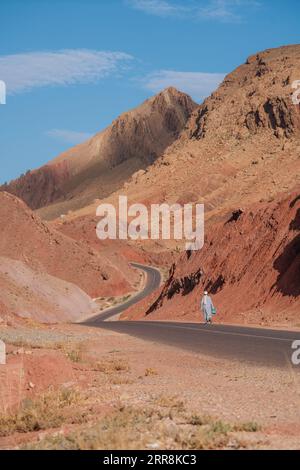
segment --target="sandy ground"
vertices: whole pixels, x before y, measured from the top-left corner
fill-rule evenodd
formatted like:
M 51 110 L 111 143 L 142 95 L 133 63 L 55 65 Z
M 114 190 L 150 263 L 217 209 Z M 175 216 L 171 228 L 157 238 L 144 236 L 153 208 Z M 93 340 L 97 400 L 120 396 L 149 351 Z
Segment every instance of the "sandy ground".
M 110 416 L 114 419 L 115 413 L 123 412 L 121 421 L 117 416 L 117 434 L 122 431 L 122 420 L 127 409 L 133 410 L 140 417 L 149 410 L 159 416 L 159 426 L 155 426 L 150 432 L 148 441 L 141 441 L 142 429 L 136 435 L 136 418 L 126 424 L 126 430 L 132 437 L 130 441 L 131 448 L 191 448 L 191 441 L 177 437 L 189 429 L 185 416 L 210 417 L 215 422 L 227 423 L 236 428 L 240 426 L 239 432 L 228 432 L 222 428 L 222 441 L 207 442 L 207 448 L 299 448 L 300 436 L 300 393 L 300 375 L 288 370 L 279 370 L 216 359 L 116 333 L 79 326 L 59 326 L 36 328 L 0 328 L 0 337 L 8 343 L 7 365 L 0 367 L 0 437 L 0 448 L 16 448 L 26 445 L 42 448 L 65 448 L 61 441 L 74 432 L 86 433 L 90 428 Z M 5 432 L 5 417 L 19 409 L 24 399 L 33 401 L 50 390 L 56 393 L 62 388 L 80 391 L 84 396 L 75 412 L 57 425 L 38 425 L 28 430 L 21 429 Z M 118 440 L 114 431 L 114 438 L 100 443 L 94 435 L 78 448 L 128 448 L 128 443 Z M 246 423 L 250 423 L 255 432 L 249 432 Z M 75 418 L 79 409 L 82 419 Z M 204 444 L 193 443 L 193 448 Z

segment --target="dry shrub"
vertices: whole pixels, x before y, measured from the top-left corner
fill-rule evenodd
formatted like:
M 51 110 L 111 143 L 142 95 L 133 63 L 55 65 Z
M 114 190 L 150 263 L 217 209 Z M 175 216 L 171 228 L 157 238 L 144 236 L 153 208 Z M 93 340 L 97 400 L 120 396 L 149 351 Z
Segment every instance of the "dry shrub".
M 156 369 L 152 368 L 147 368 L 145 371 L 145 376 L 154 376 L 158 375 L 158 371 Z
M 154 400 L 154 403 L 158 406 L 164 408 L 175 409 L 179 411 L 184 411 L 185 407 L 184 406 L 184 402 L 181 400 L 175 395 L 175 396 L 162 395 L 160 396 Z
M 83 361 L 83 354 L 85 350 L 85 345 L 82 343 L 56 343 L 55 348 L 56 349 L 61 350 L 69 360 L 75 363 L 79 363 Z
M 108 359 L 110 360 L 106 360 L 98 361 L 95 366 L 95 370 L 99 371 L 105 374 L 111 374 L 117 372 L 128 372 L 130 369 L 128 362 L 124 360 L 118 359 Z

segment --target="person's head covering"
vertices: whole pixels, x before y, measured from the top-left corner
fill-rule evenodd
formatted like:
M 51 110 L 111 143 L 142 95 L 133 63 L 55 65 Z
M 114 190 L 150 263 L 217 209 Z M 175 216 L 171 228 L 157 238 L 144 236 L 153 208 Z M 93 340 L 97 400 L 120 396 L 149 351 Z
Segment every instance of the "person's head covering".
M 208 293 L 205 289 L 204 294 L 204 295 L 208 295 Z

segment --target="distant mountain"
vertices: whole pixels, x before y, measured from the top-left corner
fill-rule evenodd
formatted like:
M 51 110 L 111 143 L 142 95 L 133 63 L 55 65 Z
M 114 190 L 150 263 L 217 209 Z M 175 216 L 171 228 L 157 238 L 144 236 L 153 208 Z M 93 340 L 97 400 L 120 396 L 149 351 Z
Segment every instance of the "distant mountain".
M 55 217 L 64 211 L 81 207 L 91 202 L 96 198 L 101 198 L 116 190 L 135 172 L 146 168 L 157 159 L 172 142 L 178 138 L 192 112 L 197 106 L 190 97 L 172 88 L 168 88 L 133 110 L 123 114 L 118 118 L 106 129 L 87 141 L 65 152 L 46 165 L 36 170 L 30 171 L 19 178 L 0 188 L 21 198 L 33 209 L 37 209 L 53 203 L 68 201 L 54 209 Z

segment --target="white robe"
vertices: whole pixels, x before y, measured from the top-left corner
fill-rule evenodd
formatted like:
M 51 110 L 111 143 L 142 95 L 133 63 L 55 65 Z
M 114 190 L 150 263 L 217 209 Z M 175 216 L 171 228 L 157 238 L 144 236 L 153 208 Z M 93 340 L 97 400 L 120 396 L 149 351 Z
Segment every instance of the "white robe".
M 206 321 L 207 321 L 211 320 L 212 316 L 212 314 L 213 304 L 211 299 L 210 296 L 206 295 L 204 295 L 201 301 L 201 309 L 203 313 L 204 319 Z

